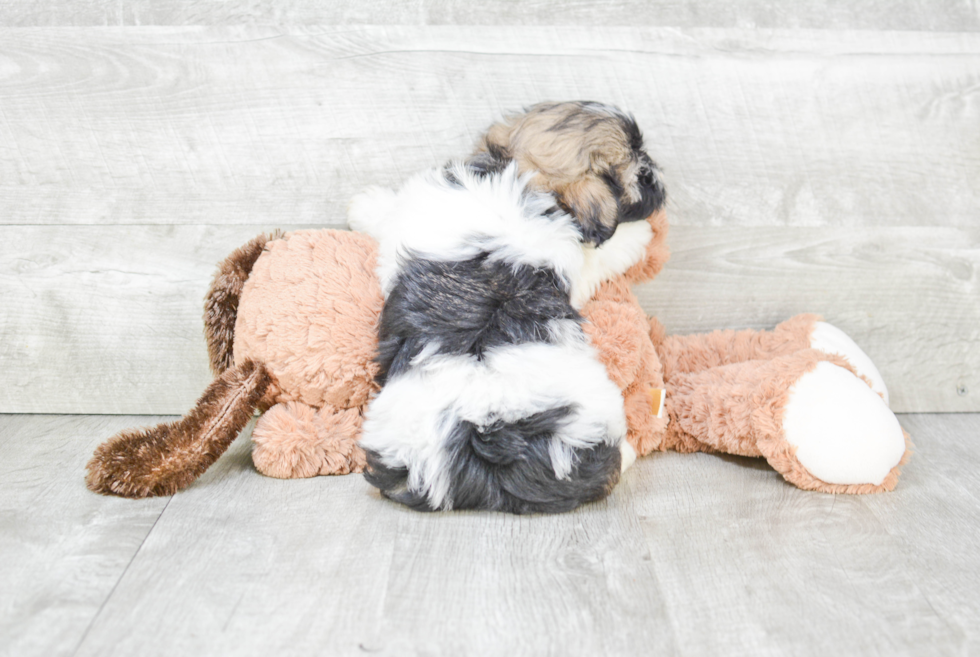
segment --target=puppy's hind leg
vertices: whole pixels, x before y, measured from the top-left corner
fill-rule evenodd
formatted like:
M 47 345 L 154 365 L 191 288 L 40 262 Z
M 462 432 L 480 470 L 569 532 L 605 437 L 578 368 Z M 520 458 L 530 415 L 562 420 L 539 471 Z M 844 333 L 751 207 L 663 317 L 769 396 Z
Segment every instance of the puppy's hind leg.
M 558 407 L 511 422 L 497 421 L 480 425 L 467 421 L 458 421 L 446 438 L 439 465 L 435 467 L 422 456 L 403 458 L 407 445 L 388 444 L 384 453 L 368 447 L 365 478 L 387 498 L 420 511 L 471 509 L 502 511 L 518 514 L 563 512 L 606 497 L 619 480 L 624 458 L 632 457 L 633 449 L 623 440 L 624 448 L 604 441 L 574 450 L 567 460 L 567 472 L 556 474 L 554 437 L 575 412 L 571 407 Z

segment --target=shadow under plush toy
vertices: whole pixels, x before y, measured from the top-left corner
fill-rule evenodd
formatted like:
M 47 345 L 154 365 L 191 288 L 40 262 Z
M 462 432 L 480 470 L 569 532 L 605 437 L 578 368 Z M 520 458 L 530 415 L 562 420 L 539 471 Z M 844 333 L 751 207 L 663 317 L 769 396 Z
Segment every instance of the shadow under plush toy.
M 907 438 L 887 405 L 887 391 L 871 360 L 842 332 L 812 315 L 797 316 L 768 331 L 720 331 L 705 335 L 666 336 L 659 322 L 646 316 L 629 286 L 652 279 L 668 259 L 667 230 L 659 172 L 641 149 L 641 138 L 633 120 L 613 108 L 591 103 L 542 104 L 491 127 L 468 163 L 491 171 L 514 160 L 522 172 L 538 171 L 531 184 L 554 195 L 560 206 L 583 226 L 583 269 L 590 273 L 572 301 L 611 381 L 621 390 L 627 422 L 626 442 L 641 456 L 655 450 L 710 451 L 763 457 L 790 482 L 803 489 L 861 494 L 893 489 L 908 453 Z M 131 497 L 171 494 L 188 485 L 215 461 L 259 409 L 264 411 L 253 430 L 253 461 L 262 474 L 284 478 L 360 472 L 367 462 L 358 442 L 368 401 L 378 390 L 378 321 L 384 301 L 377 273 L 378 245 L 370 236 L 354 232 L 311 230 L 254 239 L 223 262 L 207 296 L 205 322 L 211 365 L 217 377 L 193 410 L 180 421 L 118 434 L 98 448 L 89 466 L 88 485 L 94 491 Z

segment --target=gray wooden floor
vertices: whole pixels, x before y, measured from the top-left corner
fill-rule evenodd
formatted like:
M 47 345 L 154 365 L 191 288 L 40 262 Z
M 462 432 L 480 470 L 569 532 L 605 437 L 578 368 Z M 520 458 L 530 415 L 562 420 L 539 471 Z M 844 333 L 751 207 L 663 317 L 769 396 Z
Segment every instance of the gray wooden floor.
M 798 0 L 484 0 L 6 0 L 0 3 L 0 656 L 99 655 L 806 655 L 980 655 L 980 4 L 975 0 Z M 210 380 L 200 320 L 201 300 L 216 262 L 262 230 L 342 225 L 347 198 L 367 184 L 396 184 L 410 173 L 465 153 L 488 123 L 528 103 L 581 98 L 612 102 L 634 112 L 667 179 L 673 258 L 658 279 L 639 290 L 640 301 L 674 333 L 772 325 L 798 312 L 819 312 L 853 336 L 878 364 L 900 412 L 917 446 L 896 492 L 868 498 L 799 492 L 757 460 L 663 453 L 640 461 L 608 500 L 563 516 L 522 518 L 480 513 L 421 515 L 387 504 L 358 476 L 282 482 L 255 473 L 245 436 L 194 486 L 173 498 L 135 501 L 99 497 L 84 490 L 82 467 L 96 445 L 117 430 L 185 412 Z
M 980 414 L 901 415 L 901 423 L 915 437 L 916 453 L 895 493 L 868 497 L 823 495 L 795 490 L 759 460 L 705 455 L 659 454 L 639 461 L 608 500 L 559 516 L 520 517 L 484 513 L 418 514 L 382 500 L 359 476 L 282 481 L 262 477 L 251 466 L 248 438 L 241 438 L 197 484 L 172 498 L 131 501 L 92 495 L 83 486 L 83 463 L 98 442 L 119 429 L 158 418 L 119 416 L 4 416 L 0 424 L 0 654 L 13 656 L 92 655 L 546 655 L 980 655 Z

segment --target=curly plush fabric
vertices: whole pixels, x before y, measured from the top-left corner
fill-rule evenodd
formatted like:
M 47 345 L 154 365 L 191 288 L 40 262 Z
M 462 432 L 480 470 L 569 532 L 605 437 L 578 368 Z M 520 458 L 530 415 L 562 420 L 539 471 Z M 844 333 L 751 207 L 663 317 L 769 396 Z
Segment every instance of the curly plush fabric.
M 872 382 L 843 358 L 811 349 L 811 341 L 820 316 L 809 314 L 796 315 L 769 331 L 727 330 L 689 336 L 669 336 L 657 318 L 647 318 L 629 287 L 655 277 L 670 255 L 666 245 L 667 224 L 664 212 L 649 218 L 655 237 L 648 245 L 645 259 L 618 278 L 603 284 L 582 311 L 589 322 L 585 328 L 610 376 L 623 392 L 628 422 L 627 439 L 641 457 L 657 450 L 720 452 L 765 458 L 787 481 L 803 489 L 835 493 L 863 494 L 892 490 L 911 453 L 911 443 L 906 433 L 892 438 L 905 439 L 905 451 L 880 483 L 836 484 L 819 480 L 802 465 L 784 432 L 784 415 L 794 385 L 820 362 L 833 362 L 870 386 Z M 658 418 L 652 411 L 650 390 L 667 388 L 666 417 Z
M 268 373 L 261 363 L 245 360 L 236 366 L 226 369 L 210 384 L 193 409 L 179 420 L 141 429 L 127 430 L 117 434 L 98 447 L 88 464 L 86 482 L 89 489 L 96 492 L 134 498 L 171 495 L 190 484 L 220 457 L 252 417 L 254 411 L 264 409 L 268 393 L 274 386 Z
M 908 449 L 881 483 L 839 485 L 818 480 L 800 463 L 782 431 L 783 416 L 793 384 L 820 362 L 833 362 L 860 377 L 844 359 L 809 349 L 818 316 L 797 315 L 769 331 L 717 331 L 703 335 L 669 336 L 657 319 L 647 317 L 630 287 L 654 278 L 669 258 L 667 216 L 661 211 L 647 219 L 654 232 L 642 259 L 622 275 L 603 283 L 580 311 L 587 321 L 584 327 L 609 375 L 623 395 L 628 426 L 627 439 L 639 456 L 659 450 L 720 452 L 763 457 L 788 481 L 801 488 L 836 493 L 868 493 L 894 489 L 902 466 L 912 453 Z M 263 473 L 278 477 L 301 477 L 362 471 L 365 459 L 357 444 L 365 402 L 375 390 L 376 323 L 382 306 L 380 285 L 374 271 L 378 248 L 371 238 L 353 232 L 299 231 L 269 242 L 253 267 L 242 292 L 235 332 L 234 354 L 236 362 L 247 359 L 265 363 L 275 382 L 275 405 L 260 420 L 253 435 L 255 464 Z M 666 388 L 666 412 L 659 418 L 653 411 L 651 395 Z
M 264 252 L 255 263 L 242 292 L 235 329 L 234 354 L 236 363 L 249 359 L 264 363 L 279 385 L 281 392 L 276 402 L 299 401 L 313 407 L 354 408 L 363 406 L 377 387 L 373 381 L 378 369 L 373 360 L 377 344 L 375 327 L 383 302 L 381 291 L 374 269 L 377 256 L 377 242 L 359 233 L 331 230 L 307 230 L 294 232 L 266 244 Z
M 365 464 L 365 453 L 356 443 L 363 421 L 359 409 L 353 408 L 338 411 L 328 407 L 316 409 L 301 402 L 287 401 L 274 406 L 260 417 L 253 431 L 253 460 L 258 470 L 268 476 L 279 478 L 299 478 L 320 475 L 345 474 L 362 471 Z

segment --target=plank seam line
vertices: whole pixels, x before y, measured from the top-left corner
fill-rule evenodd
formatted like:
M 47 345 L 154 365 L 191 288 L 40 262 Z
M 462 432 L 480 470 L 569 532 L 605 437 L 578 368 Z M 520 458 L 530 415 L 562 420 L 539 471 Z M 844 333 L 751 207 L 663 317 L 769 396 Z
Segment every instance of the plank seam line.
M 72 653 L 72 657 L 76 656 L 95 623 L 103 611 L 106 605 L 113 595 L 124 578 L 129 569 L 142 549 L 146 541 L 152 533 L 160 519 L 173 499 L 172 495 L 159 514 L 122 572 L 110 591 L 89 623 Z

